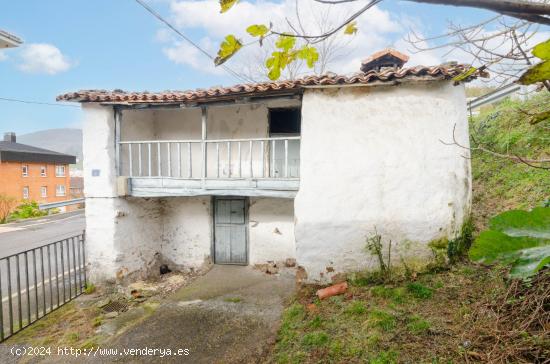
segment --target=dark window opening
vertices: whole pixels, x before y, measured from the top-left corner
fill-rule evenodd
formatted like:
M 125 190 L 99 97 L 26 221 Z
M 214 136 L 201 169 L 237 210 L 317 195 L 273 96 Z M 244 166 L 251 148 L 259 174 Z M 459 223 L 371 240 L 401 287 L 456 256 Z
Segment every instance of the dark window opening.
M 269 131 L 270 135 L 283 134 L 300 134 L 301 124 L 301 110 L 298 108 L 289 109 L 291 108 L 287 108 L 285 109 L 269 109 Z

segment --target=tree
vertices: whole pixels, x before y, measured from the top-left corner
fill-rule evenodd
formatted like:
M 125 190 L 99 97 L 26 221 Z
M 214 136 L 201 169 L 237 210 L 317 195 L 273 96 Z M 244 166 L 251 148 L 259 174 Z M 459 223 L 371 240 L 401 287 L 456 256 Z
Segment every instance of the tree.
M 5 223 L 8 217 L 14 208 L 17 204 L 17 200 L 14 198 L 10 196 L 8 196 L 4 194 L 0 194 L 0 224 L 1 224 Z
M 329 6 L 347 6 L 353 9 L 348 17 L 338 24 L 326 30 L 315 33 L 309 32 L 300 27 L 299 18 L 297 24 L 287 20 L 287 29 L 280 29 L 270 24 L 253 24 L 247 28 L 248 33 L 259 40 L 246 45 L 257 43 L 261 46 L 267 39 L 272 37 L 276 38 L 275 44 L 276 48 L 266 60 L 265 64 L 269 71 L 268 75 L 270 79 L 276 80 L 281 76 L 281 72 L 296 61 L 304 61 L 309 68 L 313 68 L 319 59 L 318 44 L 338 34 L 352 35 L 357 31 L 356 19 L 383 0 L 370 0 L 366 2 L 359 0 L 311 0 Z M 545 1 L 539 2 L 520 0 L 405 0 L 420 3 L 438 4 L 469 7 L 490 10 L 500 14 L 533 23 L 550 25 L 550 5 Z M 228 35 L 222 43 L 215 61 L 215 65 L 221 65 L 236 53 L 243 47 L 243 43 L 233 35 Z M 220 0 L 221 12 L 229 11 L 239 0 Z M 301 39 L 304 43 L 297 43 L 295 39 Z
M 280 77 L 289 80 L 295 79 L 307 73 L 324 74 L 337 62 L 345 59 L 354 50 L 349 46 L 354 38 L 347 35 L 338 34 L 324 40 L 316 45 L 318 57 L 312 69 L 308 69 L 307 62 L 299 58 L 294 62 L 288 64 L 286 68 L 282 70 Z M 296 23 L 301 32 L 312 32 L 319 33 L 327 31 L 348 17 L 348 13 L 334 5 L 320 6 L 314 2 L 300 2 L 296 0 L 294 3 L 293 14 L 289 14 L 286 18 L 287 22 Z M 267 37 L 262 40 L 262 46 L 249 49 L 247 53 L 237 60 L 236 66 L 240 73 L 245 74 L 247 78 L 257 81 L 265 81 L 270 70 L 265 64 L 265 60 L 278 50 L 276 37 Z M 298 48 L 304 46 L 307 42 L 297 38 Z
M 468 63 L 477 68 L 482 67 L 488 71 L 492 77 L 487 81 L 494 85 L 502 85 L 517 81 L 523 73 L 537 62 L 536 57 L 531 53 L 537 40 L 538 25 L 524 20 L 516 20 L 500 15 L 467 27 L 461 26 L 453 23 L 449 24 L 449 31 L 443 34 L 427 38 L 420 37 L 414 32 L 410 33 L 407 40 L 416 52 L 422 52 L 438 50 L 444 51 L 446 56 L 461 53 L 469 59 Z M 550 81 L 543 81 L 544 86 L 550 91 Z M 486 29 L 492 26 L 495 30 L 490 31 Z

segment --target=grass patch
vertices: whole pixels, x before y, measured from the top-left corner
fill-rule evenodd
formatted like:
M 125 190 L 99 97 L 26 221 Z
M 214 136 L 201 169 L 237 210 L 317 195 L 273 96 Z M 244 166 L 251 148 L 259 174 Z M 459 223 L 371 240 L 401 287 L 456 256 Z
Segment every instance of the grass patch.
M 472 154 L 473 200 L 473 221 L 477 231 L 486 229 L 489 218 L 499 213 L 513 208 L 528 209 L 538 206 L 550 197 L 550 179 L 546 170 L 532 168 L 522 163 L 518 163 L 489 155 L 480 151 L 474 150 Z M 530 114 L 547 109 L 550 101 L 550 93 L 542 92 L 537 96 L 525 102 L 514 100 L 506 100 L 489 108 L 470 121 L 470 134 L 485 146 L 497 152 L 534 158 L 547 157 L 550 153 L 550 146 L 547 129 L 550 125 L 550 120 L 543 121 L 534 126 L 530 124 L 530 116 L 520 110 L 528 110 Z
M 307 286 L 297 294 L 297 299 L 285 310 L 275 346 L 266 361 L 280 363 L 394 363 L 399 362 L 422 363 L 464 363 L 464 350 L 456 344 L 463 337 L 468 337 L 472 332 L 471 323 L 476 304 L 484 305 L 493 301 L 507 290 L 500 272 L 473 265 L 460 264 L 449 270 L 419 276 L 415 282 L 405 282 L 386 285 L 351 286 L 348 294 L 319 301 L 315 299 L 315 287 Z M 437 288 L 437 299 L 426 300 L 432 297 Z
M 95 292 L 96 290 L 96 286 L 92 283 L 86 283 L 84 290 L 84 293 L 87 294 L 91 294 Z
M 329 340 L 329 337 L 327 333 L 323 331 L 315 331 L 317 332 L 308 333 L 303 336 L 302 340 L 302 344 L 303 346 L 308 348 L 317 347 L 323 346 L 327 344 Z
M 430 288 L 420 283 L 416 282 L 412 282 L 412 283 L 407 284 L 407 288 L 408 292 L 412 294 L 415 298 L 422 299 L 429 299 L 431 298 L 433 294 L 433 290 Z
M 390 300 L 397 304 L 401 304 L 407 301 L 407 292 L 403 287 L 399 287 L 395 288 L 382 286 L 375 286 L 370 289 L 370 291 L 373 297 L 378 297 Z
M 354 315 L 361 315 L 367 312 L 367 308 L 365 304 L 363 302 L 359 301 L 354 301 L 346 307 L 345 310 L 346 313 Z
M 243 301 L 242 298 L 236 297 L 227 297 L 229 298 L 224 298 L 223 300 L 224 302 L 235 303 L 239 303 Z
M 410 333 L 415 334 L 421 334 L 429 330 L 430 326 L 431 326 L 429 322 L 418 315 L 413 315 L 410 319 L 408 324 L 407 325 L 407 329 Z
M 43 346 L 60 347 L 64 346 L 77 348 L 83 346 L 91 337 L 96 337 L 95 330 L 101 323 L 101 313 L 96 307 L 78 307 L 74 301 L 68 303 L 37 321 L 28 327 L 7 340 L 5 344 L 25 344 L 35 346 Z
M 394 329 L 396 325 L 396 317 L 392 314 L 388 312 L 381 310 L 376 309 L 368 313 L 368 321 L 369 325 L 373 327 L 377 327 L 385 331 L 390 331 Z

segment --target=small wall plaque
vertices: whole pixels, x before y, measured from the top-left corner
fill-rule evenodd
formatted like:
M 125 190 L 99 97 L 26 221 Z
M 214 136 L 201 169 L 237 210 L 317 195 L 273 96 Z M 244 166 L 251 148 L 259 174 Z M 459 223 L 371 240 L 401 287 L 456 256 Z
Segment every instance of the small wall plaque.
M 91 173 L 92 175 L 92 177 L 99 177 L 100 175 L 100 170 L 98 169 L 92 169 Z

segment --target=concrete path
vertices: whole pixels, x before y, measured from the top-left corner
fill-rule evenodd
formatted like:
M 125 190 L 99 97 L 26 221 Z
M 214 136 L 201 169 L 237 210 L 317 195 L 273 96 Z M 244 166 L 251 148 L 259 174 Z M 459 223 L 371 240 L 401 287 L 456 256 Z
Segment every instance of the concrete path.
M 244 266 L 215 265 L 211 271 L 175 293 L 169 300 L 161 305 L 154 314 L 118 337 L 113 343 L 113 347 L 119 349 L 134 348 L 138 349 L 147 348 L 170 349 L 173 353 L 180 349 L 188 349 L 189 355 L 182 355 L 146 357 L 126 356 L 115 360 L 120 362 L 191 363 L 253 363 L 259 361 L 264 353 L 274 342 L 285 301 L 292 295 L 295 285 L 293 272 L 289 270 L 276 276 L 267 275 Z

